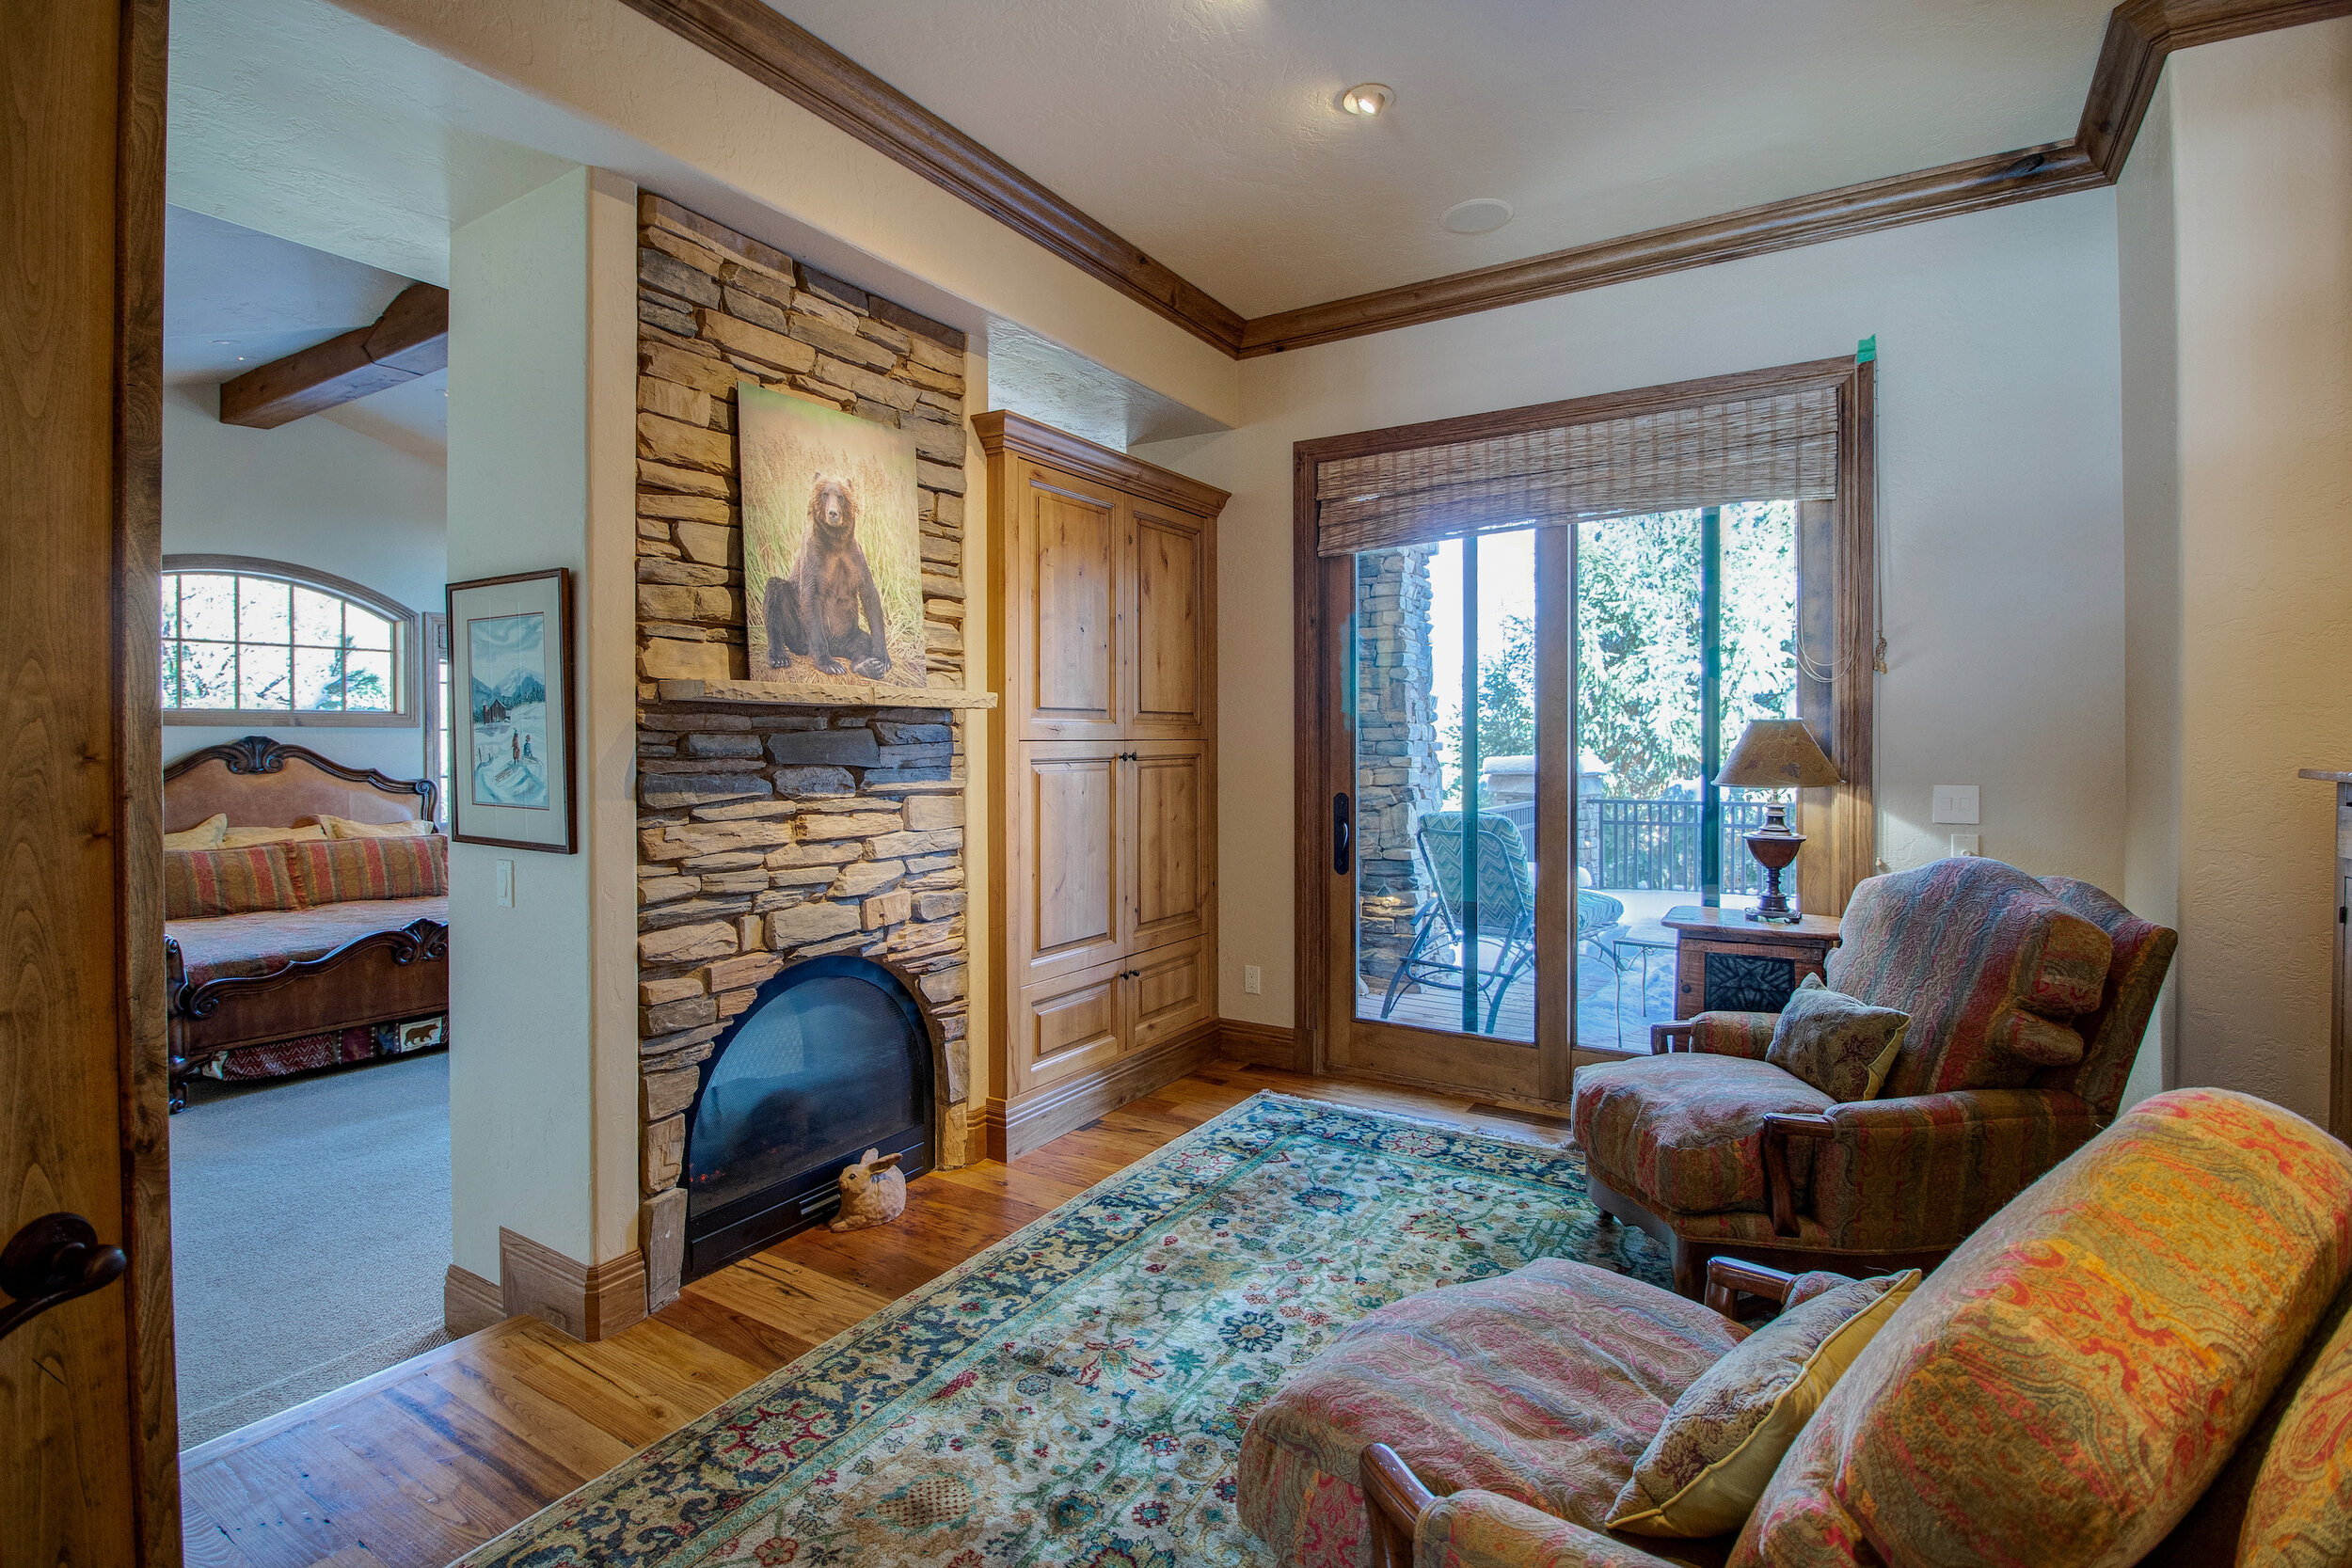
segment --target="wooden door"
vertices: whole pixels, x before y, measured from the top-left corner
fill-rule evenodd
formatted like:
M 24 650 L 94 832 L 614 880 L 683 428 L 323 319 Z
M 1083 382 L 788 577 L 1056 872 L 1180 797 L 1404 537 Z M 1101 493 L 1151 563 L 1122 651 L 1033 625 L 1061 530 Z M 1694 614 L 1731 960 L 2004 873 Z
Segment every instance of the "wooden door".
M 0 9 L 0 88 L 10 120 L 0 150 L 0 813 L 9 842 L 0 866 L 0 1244 L 59 1212 L 86 1219 L 99 1246 L 74 1256 L 73 1278 L 98 1287 L 18 1323 L 0 1341 L 0 1564 L 167 1564 L 180 1561 L 167 1184 L 162 978 L 158 565 L 165 11 L 161 3 L 86 1 Z
M 1121 833 L 1130 892 L 1122 933 L 1122 950 L 1130 955 L 1204 934 L 1211 899 L 1209 813 L 1213 795 L 1206 742 L 1150 741 L 1130 746 L 1129 816 Z
M 1023 1094 L 1075 1074 L 1103 1068 L 1126 1051 L 1129 1033 L 1128 1008 L 1131 982 L 1121 959 L 1022 987 L 1012 1008 L 1008 1054 L 1011 1094 Z
M 1081 478 L 1025 463 L 1007 465 L 1020 489 L 1008 508 L 1018 519 L 1016 538 L 1008 542 L 1013 570 L 1007 612 L 1021 617 L 1021 635 L 1008 640 L 1013 653 L 1006 673 L 1016 737 L 1025 739 L 1065 739 L 1119 736 L 1125 715 L 1120 690 L 1120 585 L 1127 551 L 1125 506 L 1117 493 Z
M 1014 820 L 1017 839 L 1009 847 L 1007 927 L 1010 973 L 1017 986 L 1069 974 L 1114 959 L 1123 952 L 1130 885 L 1122 846 L 1128 782 L 1118 741 L 1099 742 L 1034 742 L 1022 745 Z
M 1213 1015 L 1215 1008 L 1215 975 L 1205 942 L 1197 939 L 1152 950 L 1127 959 L 1131 996 L 1126 1051 L 1140 1051 L 1174 1036 Z
M 1131 508 L 1134 569 L 1127 576 L 1127 623 L 1133 629 L 1125 660 L 1126 733 L 1133 737 L 1207 738 L 1215 647 L 1211 600 L 1213 532 L 1203 520 L 1177 511 L 1136 502 Z

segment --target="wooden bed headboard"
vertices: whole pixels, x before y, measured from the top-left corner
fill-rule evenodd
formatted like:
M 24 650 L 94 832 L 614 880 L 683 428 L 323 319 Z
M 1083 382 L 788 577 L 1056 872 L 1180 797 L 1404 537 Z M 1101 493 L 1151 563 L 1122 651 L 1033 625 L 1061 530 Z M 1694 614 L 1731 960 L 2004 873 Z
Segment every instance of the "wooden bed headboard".
M 164 770 L 164 831 L 178 832 L 225 812 L 230 827 L 287 827 L 308 818 L 330 814 L 361 822 L 387 823 L 433 817 L 437 787 L 432 780 L 396 780 L 374 770 L 349 768 L 302 747 L 282 744 L 263 736 L 252 736 L 196 752 L 170 763 Z

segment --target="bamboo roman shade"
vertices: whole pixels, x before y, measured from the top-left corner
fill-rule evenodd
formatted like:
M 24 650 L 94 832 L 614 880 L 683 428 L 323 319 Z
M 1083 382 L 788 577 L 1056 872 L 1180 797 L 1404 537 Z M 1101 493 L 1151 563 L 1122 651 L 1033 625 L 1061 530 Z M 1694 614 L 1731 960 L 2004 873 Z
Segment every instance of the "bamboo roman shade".
M 1508 530 L 1770 499 L 1823 499 L 1835 497 L 1838 467 L 1836 387 L 1820 386 L 1323 462 L 1317 466 L 1318 554 L 1328 557 Z

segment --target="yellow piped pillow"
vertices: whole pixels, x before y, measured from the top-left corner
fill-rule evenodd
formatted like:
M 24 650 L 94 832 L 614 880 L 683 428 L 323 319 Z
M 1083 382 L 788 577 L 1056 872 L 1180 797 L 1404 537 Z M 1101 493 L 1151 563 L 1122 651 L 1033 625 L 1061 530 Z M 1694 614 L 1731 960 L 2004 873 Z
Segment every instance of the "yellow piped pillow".
M 227 827 L 227 816 L 224 813 L 215 815 L 190 828 L 163 834 L 163 847 L 168 850 L 193 850 L 222 847 L 222 839 Z
M 316 820 L 326 830 L 327 838 L 338 840 L 351 840 L 370 838 L 399 838 L 430 836 L 434 831 L 434 824 L 421 819 L 386 823 L 364 822 L 323 814 Z
M 325 827 L 312 824 L 296 827 L 254 827 L 227 829 L 218 847 L 236 848 L 260 845 L 322 841 L 328 836 Z
M 1839 1284 L 1791 1307 L 1736 1346 L 1684 1391 L 1635 1466 L 1605 1523 L 1633 1534 L 1696 1539 L 1726 1534 L 1743 1525 L 1792 1442 L 1837 1380 L 1919 1283 L 1922 1275 L 1915 1269 L 1899 1275 Z

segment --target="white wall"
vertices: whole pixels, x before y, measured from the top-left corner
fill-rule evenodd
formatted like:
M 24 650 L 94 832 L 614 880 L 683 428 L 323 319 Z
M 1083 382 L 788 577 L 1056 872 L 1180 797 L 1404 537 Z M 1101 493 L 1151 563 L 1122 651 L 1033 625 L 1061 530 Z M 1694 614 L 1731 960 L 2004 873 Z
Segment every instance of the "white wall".
M 279 561 L 327 572 L 369 587 L 417 611 L 437 610 L 444 601 L 445 469 L 325 419 L 308 418 L 266 432 L 219 423 L 216 387 L 175 385 L 164 397 L 163 548 L 167 554 L 235 554 Z M 405 778 L 422 776 L 423 727 L 414 721 L 405 727 L 207 727 L 167 724 L 163 738 L 166 760 L 252 732 L 307 746 L 339 761 Z
M 2340 668 L 2352 620 L 2352 20 L 2338 20 L 2201 47 L 2171 56 L 2156 116 L 2154 155 L 2122 190 L 2127 370 L 2135 377 L 2128 458 L 2134 877 L 2158 890 L 2169 877 L 2182 937 L 2172 1064 L 2178 1083 L 2232 1086 L 2323 1117 L 2328 1086 L 2329 967 L 2335 910 L 2331 786 L 2295 778 L 2297 768 L 2352 768 L 2352 688 Z
M 459 580 L 568 565 L 575 573 L 580 854 L 569 855 L 456 844 L 451 853 L 451 1094 L 454 1262 L 489 1280 L 499 1278 L 498 1230 L 506 1227 L 585 1263 L 610 1260 L 634 1248 L 639 1198 L 635 994 L 634 614 L 635 191 L 624 182 L 580 168 L 462 228 L 453 238 L 449 576 Z M 496 862 L 515 862 L 515 905 L 496 905 Z
M 1933 784 L 1979 784 L 1985 851 L 2039 874 L 2073 874 L 2119 890 L 2123 877 L 2122 555 L 2115 204 L 2111 192 L 2092 192 L 1955 218 L 1244 362 L 1244 423 L 1233 433 L 1139 448 L 1137 453 L 1233 490 L 1220 532 L 1222 1012 L 1276 1025 L 1293 1022 L 1291 443 L 1306 438 L 1848 354 L 1867 334 L 1879 338 L 1880 518 L 1889 673 L 1879 680 L 1881 856 L 1899 869 L 1940 857 L 1948 840 L 1928 822 Z M 1263 995 L 1242 993 L 1242 965 L 1263 966 Z

